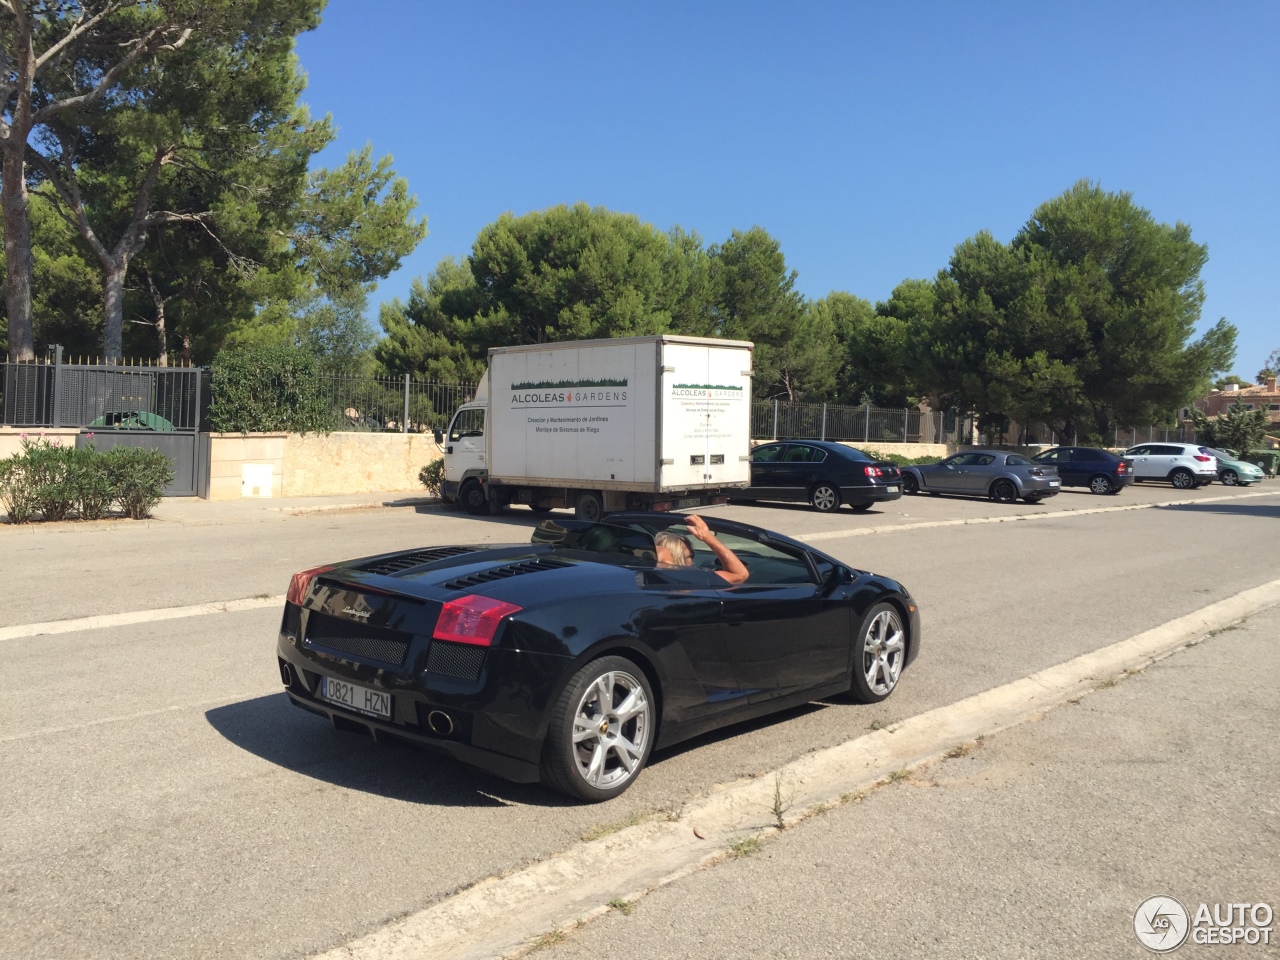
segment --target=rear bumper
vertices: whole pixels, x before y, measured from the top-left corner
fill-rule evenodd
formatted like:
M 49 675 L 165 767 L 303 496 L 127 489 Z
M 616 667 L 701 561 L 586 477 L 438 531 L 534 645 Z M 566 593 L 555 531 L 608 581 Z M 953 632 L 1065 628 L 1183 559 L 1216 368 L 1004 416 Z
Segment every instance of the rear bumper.
M 1030 478 L 1023 481 L 1023 496 L 1031 495 L 1045 497 L 1057 495 L 1061 488 L 1061 481 L 1057 478 Z
M 841 500 L 845 503 L 860 503 L 892 501 L 902 497 L 902 485 L 900 481 L 895 484 L 887 485 L 848 486 L 840 488 Z M 895 489 L 889 489 L 889 485 L 895 487 Z

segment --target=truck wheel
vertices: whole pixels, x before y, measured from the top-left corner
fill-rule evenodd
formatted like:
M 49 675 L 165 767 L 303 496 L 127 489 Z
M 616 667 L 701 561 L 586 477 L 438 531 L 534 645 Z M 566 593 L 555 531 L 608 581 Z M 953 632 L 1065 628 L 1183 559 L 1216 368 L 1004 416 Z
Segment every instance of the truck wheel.
M 459 492 L 459 501 L 467 513 L 473 515 L 483 515 L 489 512 L 488 500 L 482 485 L 474 479 L 465 481 Z
M 602 518 L 604 511 L 601 496 L 595 492 L 587 491 L 579 494 L 575 502 L 575 518 L 595 523 Z

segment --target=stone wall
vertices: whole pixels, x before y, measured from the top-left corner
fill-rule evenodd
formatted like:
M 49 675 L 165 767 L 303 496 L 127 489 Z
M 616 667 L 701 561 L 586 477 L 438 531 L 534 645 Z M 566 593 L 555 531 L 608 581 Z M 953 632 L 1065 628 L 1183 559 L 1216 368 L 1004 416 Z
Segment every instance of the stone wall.
M 325 434 L 202 434 L 209 474 L 199 491 L 201 497 L 215 500 L 238 499 L 244 497 L 295 497 L 412 490 L 421 487 L 417 476 L 422 467 L 443 455 L 430 435 L 414 434 L 353 432 Z

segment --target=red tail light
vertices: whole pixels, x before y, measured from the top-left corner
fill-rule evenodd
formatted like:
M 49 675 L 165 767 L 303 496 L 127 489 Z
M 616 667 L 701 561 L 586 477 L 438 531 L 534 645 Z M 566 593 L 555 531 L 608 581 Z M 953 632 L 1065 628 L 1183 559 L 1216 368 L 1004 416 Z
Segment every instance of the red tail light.
M 297 573 L 292 576 L 287 595 L 287 602 L 301 606 L 309 590 L 310 582 L 314 577 L 334 569 L 336 565 L 331 564 L 318 567 Z
M 470 595 L 445 603 L 433 634 L 434 639 L 491 647 L 493 638 L 502 619 L 522 610 L 520 606 L 477 595 Z
M 1194 458 L 1196 461 L 1203 462 L 1209 462 L 1213 459 L 1211 457 L 1202 455 L 1195 455 Z
M 883 475 L 883 471 L 879 468 L 874 466 L 867 466 L 863 468 L 867 477 L 879 477 Z
M 1123 474 L 1127 471 L 1127 467 L 1124 461 L 1120 461 L 1117 466 L 1117 474 Z

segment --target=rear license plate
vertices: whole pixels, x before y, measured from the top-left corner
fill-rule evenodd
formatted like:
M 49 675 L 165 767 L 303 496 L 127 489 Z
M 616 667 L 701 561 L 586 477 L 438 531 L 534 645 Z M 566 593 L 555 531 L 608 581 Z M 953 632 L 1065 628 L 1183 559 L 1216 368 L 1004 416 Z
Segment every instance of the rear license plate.
M 892 485 L 887 485 L 886 489 L 890 492 L 896 493 L 899 492 L 899 485 L 894 484 Z
M 320 693 L 322 698 L 361 713 L 386 719 L 390 719 L 392 715 L 390 694 L 356 685 L 330 677 L 323 677 Z
M 678 500 L 675 505 L 676 509 L 683 509 L 702 505 L 702 498 L 698 497 L 691 497 Z
M 1049 480 L 1049 486 L 1054 487 L 1060 486 L 1060 480 Z

